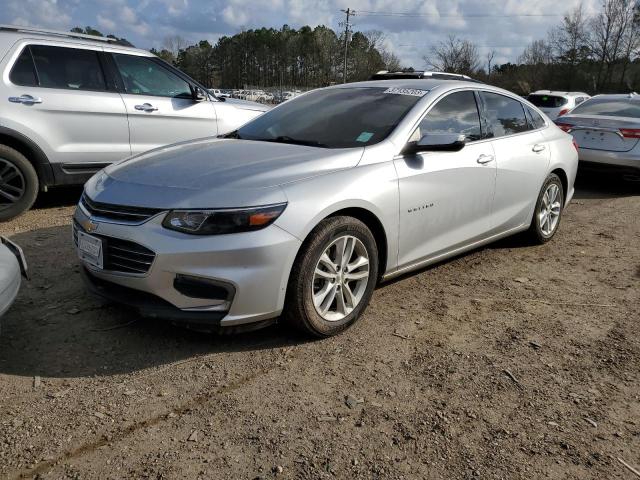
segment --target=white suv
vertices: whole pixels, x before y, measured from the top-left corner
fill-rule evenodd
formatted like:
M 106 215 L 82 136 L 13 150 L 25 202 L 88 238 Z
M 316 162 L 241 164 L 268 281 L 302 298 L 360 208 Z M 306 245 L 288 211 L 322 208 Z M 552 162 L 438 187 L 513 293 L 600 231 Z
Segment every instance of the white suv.
M 552 120 L 567 113 L 577 106 L 591 97 L 587 94 L 582 92 L 566 92 L 546 90 L 540 90 L 530 94 L 527 98 L 530 102 L 539 108 Z
M 118 160 L 170 143 L 228 133 L 266 111 L 268 107 L 252 102 L 231 101 L 210 95 L 203 86 L 149 52 L 119 45 L 111 39 L 80 34 L 0 25 L 0 99 L 0 221 L 9 219 L 31 208 L 39 190 L 45 191 L 52 186 L 84 183 L 93 173 Z

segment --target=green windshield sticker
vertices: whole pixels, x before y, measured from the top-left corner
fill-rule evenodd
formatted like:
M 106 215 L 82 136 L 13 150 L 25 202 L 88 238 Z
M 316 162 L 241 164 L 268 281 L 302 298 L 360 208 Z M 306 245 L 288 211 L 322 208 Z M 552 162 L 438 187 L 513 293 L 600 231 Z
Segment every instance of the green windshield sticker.
M 356 139 L 357 143 L 358 142 L 366 143 L 367 142 L 373 137 L 374 133 L 368 132 L 362 132 Z
M 417 89 L 401 88 L 391 87 L 387 89 L 382 93 L 391 94 L 407 95 L 421 97 L 428 93 L 428 90 Z

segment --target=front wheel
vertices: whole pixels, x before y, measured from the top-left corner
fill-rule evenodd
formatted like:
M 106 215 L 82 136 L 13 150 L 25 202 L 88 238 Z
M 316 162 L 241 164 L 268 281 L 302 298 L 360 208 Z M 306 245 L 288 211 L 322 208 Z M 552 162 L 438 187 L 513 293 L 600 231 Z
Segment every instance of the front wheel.
M 559 226 L 562 214 L 564 203 L 564 191 L 562 183 L 560 179 L 557 175 L 552 173 L 548 176 L 543 185 L 539 194 L 531 224 L 528 231 L 529 237 L 534 241 L 541 244 L 549 241 L 555 234 Z
M 12 148 L 5 145 L 0 145 L 0 221 L 4 221 L 9 220 L 21 214 L 31 208 L 36 199 L 38 192 L 38 178 L 34 168 L 24 155 Z
M 291 324 L 309 334 L 319 337 L 326 337 L 334 335 L 346 329 L 358 319 L 370 301 L 378 276 L 378 251 L 374 236 L 365 224 L 353 217 L 339 216 L 325 219 L 312 231 L 297 257 L 290 276 L 284 312 L 285 319 Z

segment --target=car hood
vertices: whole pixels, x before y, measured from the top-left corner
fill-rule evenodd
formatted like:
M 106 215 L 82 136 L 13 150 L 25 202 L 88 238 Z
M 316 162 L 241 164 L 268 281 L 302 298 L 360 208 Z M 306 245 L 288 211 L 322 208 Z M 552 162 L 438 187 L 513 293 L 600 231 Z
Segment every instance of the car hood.
M 94 201 L 124 205 L 159 208 L 221 208 L 276 203 L 286 201 L 281 185 L 357 166 L 365 148 L 345 149 L 329 149 L 277 143 L 229 139 L 203 139 L 163 147 L 112 165 L 94 176 L 85 187 L 87 193 Z
M 241 109 L 265 112 L 271 109 L 272 107 L 267 105 L 261 104 L 257 102 L 250 101 L 232 98 L 227 96 L 224 101 L 229 104 Z

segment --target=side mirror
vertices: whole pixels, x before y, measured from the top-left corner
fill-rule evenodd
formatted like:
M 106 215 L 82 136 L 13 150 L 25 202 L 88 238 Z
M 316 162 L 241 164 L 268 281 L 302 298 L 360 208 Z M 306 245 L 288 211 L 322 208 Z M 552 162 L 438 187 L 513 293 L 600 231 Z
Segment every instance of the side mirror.
M 198 87 L 194 87 L 193 93 L 193 97 L 194 101 L 199 102 L 200 102 L 204 101 L 208 99 L 208 94 Z
M 448 151 L 452 152 L 459 151 L 466 145 L 466 137 L 464 134 L 452 133 L 430 133 L 423 136 L 418 142 L 409 142 L 403 151 L 404 154 L 412 154 L 425 151 Z

